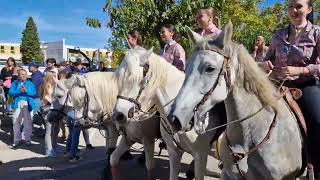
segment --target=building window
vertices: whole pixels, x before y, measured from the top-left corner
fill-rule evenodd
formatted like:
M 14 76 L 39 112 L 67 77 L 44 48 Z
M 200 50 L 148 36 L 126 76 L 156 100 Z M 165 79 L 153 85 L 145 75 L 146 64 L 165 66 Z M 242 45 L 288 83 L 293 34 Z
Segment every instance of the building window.
M 15 54 L 15 49 L 12 45 L 11 48 L 11 54 Z
M 4 46 L 0 46 L 0 53 L 5 53 Z

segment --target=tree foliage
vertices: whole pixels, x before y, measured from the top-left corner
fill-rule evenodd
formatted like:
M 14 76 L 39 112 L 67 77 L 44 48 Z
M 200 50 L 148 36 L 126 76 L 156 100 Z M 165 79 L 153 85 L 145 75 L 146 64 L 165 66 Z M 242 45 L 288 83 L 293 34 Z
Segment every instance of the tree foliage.
M 143 46 L 147 48 L 154 47 L 155 52 L 159 52 L 161 45 L 159 33 L 161 27 L 166 24 L 174 24 L 181 37 L 179 42 L 185 49 L 189 56 L 191 52 L 191 45 L 185 32 L 185 27 L 188 26 L 198 32 L 195 21 L 195 16 L 198 9 L 205 7 L 212 7 L 218 11 L 222 27 L 226 24 L 228 20 L 232 20 L 234 27 L 234 39 L 242 44 L 250 50 L 252 50 L 257 36 L 262 34 L 269 43 L 273 31 L 277 28 L 283 26 L 288 22 L 285 8 L 285 4 L 278 3 L 269 7 L 261 7 L 262 0 L 176 0 L 128 0 L 116 1 L 106 0 L 104 11 L 109 14 L 108 25 L 111 28 L 112 34 L 109 44 L 113 49 L 124 48 L 126 45 L 127 32 L 134 29 L 140 32 L 143 38 Z
M 35 61 L 41 64 L 43 63 L 43 55 L 40 47 L 40 43 L 38 35 L 37 30 L 36 24 L 34 22 L 32 17 L 29 17 L 27 23 L 26 22 L 26 27 L 22 33 L 23 34 L 22 38 L 22 42 L 20 48 L 20 49 L 22 56 L 22 62 L 25 64 L 32 63 L 30 62 Z

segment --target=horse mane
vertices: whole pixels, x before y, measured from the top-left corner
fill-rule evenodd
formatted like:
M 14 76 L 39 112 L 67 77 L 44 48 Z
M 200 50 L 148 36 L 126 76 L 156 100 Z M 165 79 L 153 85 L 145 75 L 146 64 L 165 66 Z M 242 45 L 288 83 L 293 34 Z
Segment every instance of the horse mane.
M 116 79 L 112 72 L 93 72 L 83 75 L 86 79 L 86 89 L 90 98 L 94 98 L 95 100 L 102 109 L 104 113 L 112 114 L 115 105 L 118 92 L 117 80 Z
M 139 102 L 141 102 L 142 108 L 145 110 L 149 110 L 153 105 L 153 98 L 156 94 L 156 90 L 164 86 L 167 81 L 168 73 L 172 74 L 174 72 L 183 73 L 175 67 L 169 63 L 162 57 L 154 53 L 153 52 L 147 60 L 149 67 L 146 77 L 148 81 L 145 85 L 145 87 L 142 92 Z M 143 73 L 142 68 L 140 64 L 140 57 L 138 54 L 129 52 L 125 57 L 121 64 L 115 73 L 118 79 L 120 88 L 121 90 L 120 94 L 124 94 L 128 93 L 131 89 L 130 84 L 138 82 L 136 81 L 141 81 L 143 77 Z M 138 71 L 140 67 L 141 71 Z M 143 81 L 139 83 L 144 83 Z
M 279 112 L 280 112 L 278 99 L 280 96 L 272 82 L 268 78 L 266 73 L 260 68 L 259 68 L 257 64 L 246 48 L 241 44 L 236 44 L 238 43 L 231 42 L 224 44 L 222 38 L 218 38 L 214 40 L 207 40 L 198 42 L 196 46 L 196 50 L 202 49 L 203 50 L 210 50 L 210 47 L 219 48 L 223 47 L 225 53 L 228 54 L 231 59 L 231 64 L 234 63 L 233 58 L 237 57 L 238 65 L 238 73 L 236 76 L 236 81 L 235 86 L 242 87 L 249 93 L 255 94 L 263 106 L 267 106 Z
M 280 95 L 276 90 L 276 89 L 273 83 L 268 79 L 267 75 L 257 64 L 246 48 L 242 45 L 235 45 L 239 47 L 237 48 L 236 48 L 238 52 L 237 57 L 239 65 L 239 72 L 238 76 L 239 80 L 236 84 L 238 86 L 242 86 L 249 92 L 251 92 L 255 94 L 262 104 L 264 106 L 268 106 L 275 110 L 280 111 L 279 106 L 278 108 L 279 103 L 278 99 Z

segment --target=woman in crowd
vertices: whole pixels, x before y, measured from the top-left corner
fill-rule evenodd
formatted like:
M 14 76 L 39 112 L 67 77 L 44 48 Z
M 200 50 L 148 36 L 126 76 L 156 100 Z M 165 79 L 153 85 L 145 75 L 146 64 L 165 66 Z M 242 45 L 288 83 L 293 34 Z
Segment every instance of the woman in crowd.
M 16 67 L 16 63 L 14 58 L 10 57 L 9 57 L 6 62 L 6 66 L 3 68 L 1 70 L 0 78 L 3 82 L 3 87 L 5 95 L 5 96 L 9 102 L 9 100 L 8 93 L 11 86 L 11 84 L 14 80 L 12 78 L 12 74 L 13 76 Z M 7 110 L 10 110 L 10 103 L 8 103 L 7 106 Z
M 268 48 L 265 44 L 265 41 L 263 36 L 258 36 L 256 40 L 256 43 L 254 49 L 253 56 L 256 62 L 262 62 L 264 58 L 265 57 L 268 50 Z

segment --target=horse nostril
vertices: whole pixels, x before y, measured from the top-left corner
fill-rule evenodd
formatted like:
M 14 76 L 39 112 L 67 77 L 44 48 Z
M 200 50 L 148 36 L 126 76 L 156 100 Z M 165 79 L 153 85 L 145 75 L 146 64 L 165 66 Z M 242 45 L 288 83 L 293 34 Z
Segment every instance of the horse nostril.
M 134 108 L 133 107 L 129 109 L 131 110 L 128 111 L 128 118 L 133 118 L 134 116 Z
M 173 116 L 172 120 L 172 124 L 175 129 L 175 130 L 180 131 L 182 128 L 182 126 L 179 119 L 177 118 L 179 117 Z
M 116 121 L 121 121 L 119 122 L 124 121 L 126 120 L 126 119 L 125 115 L 121 112 L 119 112 L 115 111 L 112 116 L 112 118 Z

